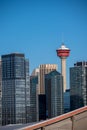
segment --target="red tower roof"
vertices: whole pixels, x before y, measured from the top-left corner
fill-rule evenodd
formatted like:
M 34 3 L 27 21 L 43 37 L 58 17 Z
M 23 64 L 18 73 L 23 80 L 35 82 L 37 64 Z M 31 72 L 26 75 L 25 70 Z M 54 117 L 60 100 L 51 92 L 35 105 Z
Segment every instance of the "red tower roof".
M 61 46 L 57 51 L 56 49 L 57 55 L 57 56 L 62 57 L 68 57 L 70 53 L 70 49 L 68 48 L 66 48 L 66 46 L 64 44 L 62 45 Z

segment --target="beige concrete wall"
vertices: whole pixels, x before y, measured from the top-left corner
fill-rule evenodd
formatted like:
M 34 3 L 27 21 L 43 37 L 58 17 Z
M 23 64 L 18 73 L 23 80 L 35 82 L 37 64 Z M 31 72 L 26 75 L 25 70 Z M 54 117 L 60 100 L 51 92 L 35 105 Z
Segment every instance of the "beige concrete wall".
M 45 74 L 47 74 L 52 71 L 55 70 L 57 70 L 57 65 L 55 64 L 42 64 L 41 66 L 40 64 L 39 71 L 39 82 L 40 90 L 40 94 L 45 94 L 45 79 L 44 78 Z
M 66 87 L 66 57 L 62 57 L 61 60 L 61 71 L 63 78 L 63 90 L 65 93 Z
M 32 125 L 24 128 L 19 130 L 87 130 L 87 106 L 84 107 L 80 108 L 68 113 L 64 114 L 60 116 L 58 116 L 54 118 L 43 121 Z
M 77 115 L 72 118 L 69 118 L 59 122 L 49 125 L 45 127 L 44 126 L 42 130 L 87 130 L 87 112 L 83 112 L 83 113 Z

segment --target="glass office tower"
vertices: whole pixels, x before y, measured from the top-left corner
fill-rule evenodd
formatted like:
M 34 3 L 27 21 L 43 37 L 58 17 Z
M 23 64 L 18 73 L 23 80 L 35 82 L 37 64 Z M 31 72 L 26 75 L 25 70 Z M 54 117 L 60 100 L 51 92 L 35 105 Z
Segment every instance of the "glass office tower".
M 24 123 L 28 122 L 29 113 L 28 112 L 30 100 L 29 102 L 29 98 L 30 94 L 29 85 L 29 61 L 25 59 L 25 58 L 24 54 L 14 53 L 6 55 L 2 55 L 1 59 L 2 61 L 2 124 L 4 125 L 9 124 Z
M 30 76 L 30 115 L 29 116 L 30 122 L 36 122 L 37 120 L 37 88 L 38 80 L 38 76 Z
M 51 118 L 62 114 L 64 113 L 64 110 L 63 101 L 64 103 L 63 98 L 63 78 L 61 74 L 55 70 L 55 71 L 50 72 L 50 73 L 45 75 L 45 87 L 46 101 L 46 114 L 47 118 Z
M 75 110 L 76 109 L 84 106 L 87 105 L 87 62 L 76 62 L 78 63 L 74 64 L 74 67 L 70 68 L 70 100 L 71 110 Z

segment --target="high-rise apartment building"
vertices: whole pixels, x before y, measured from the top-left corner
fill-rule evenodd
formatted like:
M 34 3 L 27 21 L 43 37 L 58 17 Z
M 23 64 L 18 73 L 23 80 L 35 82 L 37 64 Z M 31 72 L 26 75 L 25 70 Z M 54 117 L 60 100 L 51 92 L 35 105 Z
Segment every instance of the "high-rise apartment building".
M 43 64 L 39 66 L 39 90 L 40 88 L 39 93 L 41 94 L 45 94 L 45 74 L 47 74 L 52 71 L 55 70 L 57 70 L 57 65 L 55 64 Z
M 45 75 L 45 87 L 46 101 L 46 114 L 47 118 L 50 118 L 63 114 L 64 107 L 63 106 L 63 77 L 60 73 L 55 70 L 56 71 L 53 71 Z
M 76 109 L 84 106 L 87 105 L 87 62 L 76 62 L 78 63 L 74 64 L 74 67 L 70 68 L 70 96 L 71 110 L 75 110 Z
M 29 74 L 29 61 L 25 59 L 25 58 L 24 54 L 17 53 L 13 53 L 11 54 L 3 55 L 1 56 L 2 66 L 2 124 L 4 125 L 9 124 L 24 123 L 29 122 L 29 113 L 30 97 Z

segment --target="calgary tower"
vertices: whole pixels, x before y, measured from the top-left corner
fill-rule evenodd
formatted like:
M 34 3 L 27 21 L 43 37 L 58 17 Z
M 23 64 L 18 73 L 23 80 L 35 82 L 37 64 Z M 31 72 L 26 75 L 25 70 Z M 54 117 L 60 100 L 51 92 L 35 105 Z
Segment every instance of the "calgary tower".
M 65 93 L 66 89 L 66 59 L 69 55 L 70 54 L 70 50 L 71 49 L 67 48 L 63 43 L 60 48 L 57 50 L 56 49 L 57 55 L 57 56 L 61 58 L 61 71 L 63 78 L 63 90 Z

